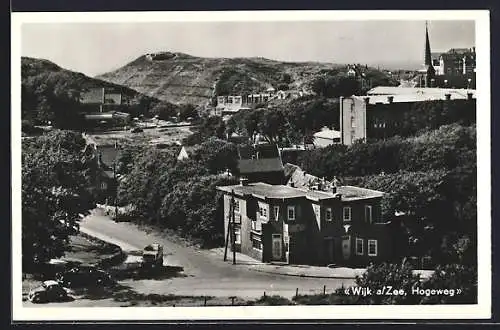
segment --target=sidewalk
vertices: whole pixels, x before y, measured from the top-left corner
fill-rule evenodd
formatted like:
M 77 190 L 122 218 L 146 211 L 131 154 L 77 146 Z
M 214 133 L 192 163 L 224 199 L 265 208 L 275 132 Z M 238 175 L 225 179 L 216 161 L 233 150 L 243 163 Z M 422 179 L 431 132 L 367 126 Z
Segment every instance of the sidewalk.
M 348 279 L 354 279 L 355 277 L 364 273 L 365 269 L 361 268 L 355 268 L 339 267 L 333 268 L 304 265 L 290 265 L 279 263 L 263 263 L 244 254 L 236 253 L 236 265 L 246 265 L 249 270 L 266 273 L 280 275 L 303 277 L 316 278 Z M 216 254 L 222 261 L 224 253 L 224 248 L 216 248 L 210 250 L 210 253 Z M 233 255 L 231 251 L 228 250 L 227 260 L 226 262 L 231 263 Z
M 364 268 L 359 268 L 337 267 L 333 268 L 316 266 L 302 265 L 291 265 L 280 263 L 263 263 L 244 254 L 236 253 L 236 265 L 246 265 L 250 270 L 260 272 L 279 275 L 294 276 L 300 277 L 317 278 L 344 279 L 354 279 L 358 276 L 360 276 L 367 270 Z M 427 278 L 431 276 L 433 272 L 432 270 L 415 270 L 414 273 L 420 274 L 422 278 Z M 210 250 L 210 252 L 217 255 L 222 261 L 224 253 L 224 248 L 217 248 Z M 228 250 L 227 261 L 225 262 L 232 263 L 233 253 Z

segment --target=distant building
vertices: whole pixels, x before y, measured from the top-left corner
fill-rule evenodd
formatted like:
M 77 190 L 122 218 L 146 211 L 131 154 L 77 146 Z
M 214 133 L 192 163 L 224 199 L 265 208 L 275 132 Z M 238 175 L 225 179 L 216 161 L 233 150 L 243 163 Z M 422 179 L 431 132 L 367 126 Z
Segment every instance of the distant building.
M 347 76 L 351 78 L 356 79 L 358 83 L 361 90 L 367 90 L 371 88 L 371 80 L 367 78 L 366 74 L 367 68 L 367 66 L 362 66 L 358 64 L 347 65 L 347 73 L 346 71 Z
M 89 112 L 103 112 L 120 110 L 120 106 L 124 105 L 125 101 L 121 92 L 121 91 L 115 89 L 109 88 L 100 87 L 98 88 L 92 88 L 81 93 L 80 99 L 80 103 L 87 106 Z
M 476 54 L 475 47 L 469 48 L 459 48 L 451 49 L 444 53 L 432 53 L 429 40 L 428 28 L 426 23 L 425 38 L 425 62 L 423 67 L 419 72 L 419 76 L 418 87 L 425 87 L 461 88 L 475 89 L 476 79 L 475 70 L 476 72 Z
M 283 262 L 291 264 L 358 266 L 364 267 L 370 263 L 391 260 L 393 253 L 391 234 L 391 224 L 382 221 L 380 203 L 383 192 L 349 186 L 341 186 L 320 180 L 318 185 L 308 188 L 283 185 L 272 185 L 260 182 L 252 183 L 242 180 L 240 185 L 226 186 L 216 188 L 224 193 L 224 232 L 228 233 L 230 220 L 234 214 L 235 224 L 233 229 L 236 237 L 234 245 L 228 241 L 230 248 L 264 262 Z M 234 197 L 234 203 L 232 208 L 230 203 Z
M 315 147 L 325 147 L 330 145 L 337 144 L 341 142 L 341 135 L 340 131 L 333 130 L 326 127 L 320 131 L 313 134 L 313 139 L 314 137 L 313 143 Z
M 392 136 L 400 133 L 401 125 L 404 120 L 405 116 L 411 115 L 412 107 L 415 103 L 441 100 L 446 102 L 457 100 L 475 102 L 475 90 L 432 88 L 388 87 L 380 86 L 368 91 L 367 96 L 360 96 L 342 97 L 340 100 L 340 112 L 341 144 L 350 145 L 358 140 L 366 141 L 369 138 L 383 138 Z
M 177 160 L 181 161 L 184 160 L 191 158 L 192 154 L 196 151 L 197 147 L 195 146 L 182 146 L 177 157 Z
M 241 96 L 235 96 L 231 95 L 229 96 L 217 96 L 217 104 L 215 108 L 215 115 L 218 116 L 231 115 L 236 113 L 242 110 L 247 110 L 251 108 L 244 106 L 243 97 Z

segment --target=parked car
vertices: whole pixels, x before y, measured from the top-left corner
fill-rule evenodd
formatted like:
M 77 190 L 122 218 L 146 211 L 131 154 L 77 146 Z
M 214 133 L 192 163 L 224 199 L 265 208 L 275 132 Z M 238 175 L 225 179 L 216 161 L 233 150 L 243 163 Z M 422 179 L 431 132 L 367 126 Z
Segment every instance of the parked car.
M 142 258 L 142 266 L 145 267 L 149 267 L 162 266 L 163 264 L 163 246 L 157 243 L 153 243 L 153 244 L 148 245 L 143 249 Z
M 44 303 L 51 302 L 64 301 L 68 299 L 68 294 L 66 290 L 59 282 L 52 280 L 48 280 L 43 282 L 40 286 L 31 290 L 28 295 L 28 300 L 34 303 Z
M 86 265 L 82 266 L 78 266 L 74 267 L 66 272 L 60 273 L 56 277 L 58 281 L 67 287 L 101 286 L 108 286 L 114 284 L 114 281 L 111 276 L 105 271 L 94 266 L 89 266 Z

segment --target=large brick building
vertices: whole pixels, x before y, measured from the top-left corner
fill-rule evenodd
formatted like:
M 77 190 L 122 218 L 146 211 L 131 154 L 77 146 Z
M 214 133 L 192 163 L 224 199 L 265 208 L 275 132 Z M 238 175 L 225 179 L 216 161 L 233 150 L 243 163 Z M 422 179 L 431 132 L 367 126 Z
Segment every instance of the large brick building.
M 337 186 L 321 180 L 309 188 L 300 188 L 287 185 L 272 185 L 260 182 L 250 183 L 243 179 L 239 185 L 227 186 L 216 188 L 224 193 L 224 228 L 226 235 L 229 229 L 235 232 L 235 250 L 264 262 L 283 262 L 293 264 L 338 265 L 363 266 L 372 261 L 390 260 L 393 254 L 390 223 L 384 223 L 381 217 L 380 202 L 383 192 L 349 186 Z M 233 229 L 230 225 L 234 219 L 235 225 Z M 228 242 L 232 248 L 232 238 Z M 233 208 L 230 201 L 234 201 Z
M 429 101 L 440 102 L 444 112 L 439 115 L 446 115 L 446 108 L 454 110 L 458 116 L 475 117 L 475 90 L 457 89 L 400 87 L 384 87 L 380 86 L 372 89 L 364 96 L 340 97 L 340 114 L 341 144 L 350 145 L 359 140 L 363 141 L 390 137 L 398 134 L 404 136 L 407 129 L 404 125 L 415 118 L 424 121 L 431 121 L 430 114 L 417 114 L 415 108 Z M 462 113 L 467 111 L 471 113 Z

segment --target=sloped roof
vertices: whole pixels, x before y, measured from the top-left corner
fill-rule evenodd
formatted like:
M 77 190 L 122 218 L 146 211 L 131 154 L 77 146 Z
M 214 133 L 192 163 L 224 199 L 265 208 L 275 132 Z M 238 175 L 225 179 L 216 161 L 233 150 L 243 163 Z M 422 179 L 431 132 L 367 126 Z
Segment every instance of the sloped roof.
M 240 174 L 258 173 L 269 172 L 281 172 L 284 168 L 282 162 L 280 158 L 262 158 L 260 159 L 242 159 L 238 160 L 238 170 Z
M 309 186 L 313 185 L 322 181 L 321 179 L 304 171 L 296 165 L 288 163 L 284 165 L 285 171 L 285 175 L 288 185 L 293 184 L 294 188 L 304 191 L 307 198 L 315 200 L 318 200 L 334 198 L 336 196 L 331 191 L 313 190 L 309 190 Z M 359 187 L 338 185 L 336 191 L 337 194 L 341 194 L 342 201 L 350 201 L 371 198 L 382 197 L 384 193 L 379 191 Z
M 333 130 L 329 129 L 324 129 L 324 130 L 314 133 L 314 137 L 317 138 L 321 138 L 333 140 L 336 139 L 340 139 L 341 135 L 340 131 Z

